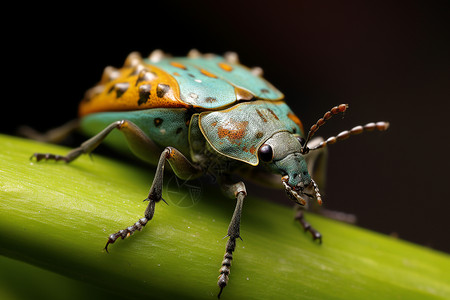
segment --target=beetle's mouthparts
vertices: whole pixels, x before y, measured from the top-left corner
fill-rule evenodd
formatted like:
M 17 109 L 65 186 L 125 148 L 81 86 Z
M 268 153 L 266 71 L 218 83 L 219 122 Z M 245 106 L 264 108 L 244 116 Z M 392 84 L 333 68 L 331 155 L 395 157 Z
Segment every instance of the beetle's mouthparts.
M 317 202 L 322 206 L 322 201 L 320 193 L 317 184 L 311 178 L 311 184 L 305 187 L 302 181 L 296 186 L 292 186 L 288 183 L 289 177 L 286 175 L 281 178 L 281 180 L 285 188 L 286 193 L 291 200 L 300 205 L 305 206 L 308 202 L 301 196 L 306 196 L 310 199 L 316 198 Z M 314 190 L 314 195 L 309 192 Z

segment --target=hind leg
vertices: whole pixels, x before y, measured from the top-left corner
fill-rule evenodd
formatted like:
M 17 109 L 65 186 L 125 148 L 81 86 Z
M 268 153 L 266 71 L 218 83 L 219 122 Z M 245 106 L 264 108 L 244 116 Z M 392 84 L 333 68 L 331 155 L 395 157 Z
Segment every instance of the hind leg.
M 49 160 L 64 161 L 67 163 L 71 162 L 83 154 L 89 154 L 98 147 L 111 132 L 116 129 L 122 132 L 126 138 L 130 148 L 135 155 L 144 160 L 156 164 L 158 161 L 158 154 L 161 150 L 161 147 L 157 145 L 136 125 L 134 123 L 127 120 L 120 120 L 112 123 L 103 130 L 91 138 L 84 142 L 78 147 L 72 150 L 65 155 L 60 155 L 48 153 L 34 153 L 32 157 L 36 158 L 37 161 L 43 160 Z

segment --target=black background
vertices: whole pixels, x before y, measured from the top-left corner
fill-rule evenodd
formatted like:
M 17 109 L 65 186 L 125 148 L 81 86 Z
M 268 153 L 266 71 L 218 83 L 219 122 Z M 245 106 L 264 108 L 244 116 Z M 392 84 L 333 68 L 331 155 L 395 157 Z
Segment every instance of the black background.
M 21 5 L 3 9 L 2 44 L 3 59 L 2 132 L 12 134 L 17 126 L 27 124 L 41 130 L 52 128 L 76 117 L 77 106 L 85 91 L 99 80 L 104 66 L 121 66 L 128 53 L 138 51 L 145 55 L 158 48 L 175 55 L 185 55 L 192 47 L 204 52 L 223 53 L 230 50 L 238 52 L 242 64 L 263 67 L 265 77 L 285 94 L 288 103 L 308 128 L 328 109 L 339 103 L 350 103 L 350 108 L 344 119 L 336 118 L 318 132 L 325 137 L 370 121 L 388 120 L 392 125 L 387 133 L 369 133 L 330 147 L 328 178 L 325 201 L 327 208 L 357 214 L 360 225 L 387 234 L 396 233 L 401 238 L 450 253 L 449 182 L 449 162 L 448 127 L 450 90 L 450 67 L 449 8 L 448 1 L 284 1 L 195 1 L 166 1 L 137 6 L 133 3 L 110 4 L 106 7 Z

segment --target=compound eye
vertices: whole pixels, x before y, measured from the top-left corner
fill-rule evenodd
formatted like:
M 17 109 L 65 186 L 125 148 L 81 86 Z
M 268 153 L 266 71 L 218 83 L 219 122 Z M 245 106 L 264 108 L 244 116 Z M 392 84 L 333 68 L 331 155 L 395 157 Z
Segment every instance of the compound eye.
M 300 142 L 301 146 L 303 146 L 304 145 L 306 140 L 302 137 L 298 136 L 296 137 L 299 142 Z
M 271 146 L 267 144 L 263 144 L 259 149 L 258 151 L 260 159 L 265 162 L 269 162 L 272 161 L 273 157 L 273 150 Z

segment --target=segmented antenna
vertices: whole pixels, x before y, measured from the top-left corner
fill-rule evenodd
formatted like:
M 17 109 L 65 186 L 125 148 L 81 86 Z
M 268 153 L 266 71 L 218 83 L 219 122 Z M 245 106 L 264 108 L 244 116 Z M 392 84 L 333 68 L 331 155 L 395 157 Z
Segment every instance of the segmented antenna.
M 389 122 L 385 122 L 381 121 L 382 122 L 373 123 L 369 123 L 363 126 L 357 126 L 353 128 L 350 130 L 343 131 L 336 136 L 333 136 L 329 138 L 325 141 L 321 142 L 316 146 L 312 148 L 309 148 L 306 150 L 311 151 L 316 150 L 324 147 L 330 144 L 334 144 L 338 141 L 344 140 L 348 138 L 352 135 L 355 135 L 363 133 L 365 131 L 372 131 L 376 129 L 376 130 L 381 131 L 387 130 L 389 127 Z
M 318 120 L 315 124 L 311 126 L 304 144 L 303 145 L 301 149 L 301 153 L 303 154 L 307 154 L 311 149 L 308 148 L 307 145 L 310 140 L 317 131 L 318 130 L 320 126 L 324 125 L 326 121 L 336 114 L 345 112 L 348 108 L 348 104 L 341 104 L 339 105 L 334 107 L 330 110 L 325 113 L 323 117 Z

